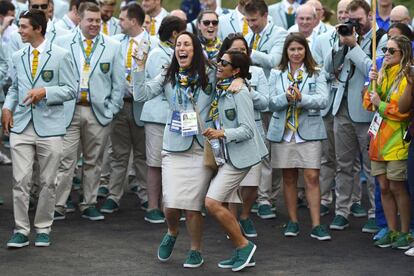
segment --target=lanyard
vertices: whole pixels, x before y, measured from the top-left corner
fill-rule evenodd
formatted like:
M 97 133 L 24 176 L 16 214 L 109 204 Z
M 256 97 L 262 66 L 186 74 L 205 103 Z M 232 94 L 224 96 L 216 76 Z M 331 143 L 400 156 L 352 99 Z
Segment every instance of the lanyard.
M 199 94 L 199 90 L 197 87 L 194 93 L 191 88 L 192 87 L 186 87 L 184 95 L 186 96 L 184 101 L 182 95 L 183 95 L 182 91 L 183 90 L 178 88 L 179 85 L 175 85 L 173 100 L 173 104 L 176 111 L 180 110 L 178 108 L 179 106 L 183 106 L 185 111 L 186 110 L 187 110 L 188 99 L 194 105 L 197 101 L 197 99 Z M 177 97 L 178 99 L 178 106 L 177 103 Z M 183 105 L 184 102 L 184 106 Z
M 99 37 L 101 37 L 98 35 L 96 40 L 93 46 L 90 54 L 88 58 L 87 55 L 86 56 L 83 40 L 82 42 L 81 37 L 79 34 L 79 43 L 82 50 L 82 51 L 85 61 L 86 64 L 90 65 L 90 62 L 97 45 L 99 41 Z

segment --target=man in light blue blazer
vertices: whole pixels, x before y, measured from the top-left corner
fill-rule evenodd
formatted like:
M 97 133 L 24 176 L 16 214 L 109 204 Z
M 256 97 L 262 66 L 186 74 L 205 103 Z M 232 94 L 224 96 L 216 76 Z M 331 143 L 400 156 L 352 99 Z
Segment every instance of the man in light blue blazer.
M 70 0 L 70 6 L 69 10 L 61 19 L 57 21 L 55 25 L 56 27 L 70 31 L 72 31 L 76 28 L 79 23 L 78 9 L 80 4 L 85 1 L 90 1 L 88 0 Z
M 370 175 L 370 160 L 368 156 L 367 146 L 369 142 L 369 137 L 367 133 L 373 113 L 362 108 L 362 90 L 372 64 L 371 57 L 371 39 L 373 31 L 370 19 L 371 15 L 370 6 L 363 0 L 353 0 L 348 4 L 347 9 L 350 19 L 357 19 L 361 26 L 358 36 L 359 44 L 354 34 L 347 36 L 340 36 L 339 38 L 343 46 L 327 55 L 324 65 L 326 71 L 337 76 L 338 85 L 333 103 L 332 112 L 334 119 L 334 135 L 337 166 L 336 183 L 336 206 L 335 211 L 336 215 L 330 226 L 331 229 L 342 230 L 349 226 L 348 216 L 349 216 L 353 190 L 354 176 L 353 164 L 358 152 L 361 152 L 365 175 Z M 368 215 L 368 222 L 363 228 L 364 233 L 377 231 L 375 222 L 374 184 L 370 176 L 367 180 L 368 194 L 371 205 Z M 377 43 L 377 57 L 384 56 L 380 49 L 386 46 L 387 38 L 385 34 Z
M 268 7 L 264 0 L 260 0 L 258 1 L 254 1 L 247 3 L 244 9 L 247 21 L 252 32 L 245 37 L 249 45 L 252 50 L 251 57 L 253 64 L 260 67 L 264 70 L 266 77 L 269 77 L 270 70 L 278 66 L 281 60 L 284 42 L 287 35 L 287 31 L 273 24 L 268 22 Z
M 116 0 L 99 0 L 98 2 L 100 7 L 102 23 L 101 26 L 101 32 L 105 34 L 105 35 L 112 36 L 121 33 L 121 29 L 119 25 L 119 20 L 113 16 L 115 11 L 116 5 Z
M 283 0 L 279 2 L 269 6 L 269 14 L 272 18 L 272 22 L 277 26 L 281 27 L 287 30 L 292 26 L 295 24 L 295 18 L 296 10 L 299 6 L 299 1 L 293 0 Z
M 60 215 L 64 218 L 66 201 L 69 196 L 73 174 L 76 165 L 78 148 L 80 141 L 84 159 L 83 176 L 83 188 L 84 196 L 80 206 L 82 217 L 92 220 L 103 220 L 103 216 L 95 207 L 99 185 L 99 181 L 102 159 L 102 154 L 110 132 L 110 124 L 123 105 L 122 96 L 122 90 L 125 85 L 124 69 L 120 43 L 100 33 L 101 14 L 98 6 L 90 2 L 83 2 L 79 8 L 80 19 L 79 31 L 71 35 L 62 37 L 56 43 L 60 45 L 69 45 L 75 69 L 75 80 L 77 84 L 78 95 L 76 100 L 65 103 L 66 120 L 65 125 L 68 129 L 64 139 L 64 156 L 60 164 L 57 180 L 58 184 L 55 218 Z
M 229 13 L 223 15 L 219 17 L 219 24 L 218 37 L 223 41 L 229 34 L 234 33 L 241 33 L 245 36 L 251 32 L 247 22 L 244 15 L 244 7 L 247 1 L 245 0 L 238 0 L 238 4 L 234 10 Z
M 31 10 L 21 13 L 19 29 L 23 42 L 30 44 L 13 54 L 12 61 L 15 71 L 20 73 L 14 75 L 12 85 L 9 89 L 3 109 L 2 119 L 5 132 L 10 134 L 11 153 L 13 161 L 13 196 L 15 224 L 15 233 L 6 245 L 10 247 L 20 248 L 29 245 L 30 223 L 28 213 L 30 193 L 34 159 L 38 160 L 41 186 L 34 224 L 37 233 L 35 246 L 49 246 L 50 242 L 49 235 L 53 221 L 57 168 L 63 152 L 63 136 L 66 131 L 64 124 L 64 111 L 63 102 L 76 98 L 76 89 L 73 81 L 74 75 L 73 66 L 69 52 L 47 41 L 45 34 L 47 22 L 43 12 L 36 10 Z

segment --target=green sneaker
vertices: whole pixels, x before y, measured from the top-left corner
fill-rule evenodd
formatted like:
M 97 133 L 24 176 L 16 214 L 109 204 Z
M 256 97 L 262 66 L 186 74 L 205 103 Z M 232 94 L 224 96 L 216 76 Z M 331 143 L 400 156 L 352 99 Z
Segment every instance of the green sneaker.
M 257 237 L 257 233 L 252 220 L 249 218 L 248 218 L 244 220 L 240 220 L 239 223 L 241 227 L 242 233 L 247 237 Z
M 325 227 L 321 225 L 318 225 L 313 228 L 310 235 L 311 237 L 317 239 L 321 241 L 327 240 L 331 240 L 331 237 Z
M 165 222 L 165 217 L 162 211 L 158 209 L 154 209 L 147 211 L 145 215 L 144 220 L 154 224 L 163 223 Z
M 177 237 L 175 237 L 167 233 L 164 237 L 159 246 L 158 251 L 158 258 L 161 262 L 165 262 L 169 260 L 172 254 L 176 240 Z
M 234 262 L 232 267 L 232 271 L 239 271 L 243 269 L 248 265 L 256 250 L 256 245 L 249 241 L 247 245 L 245 247 L 238 249 L 236 249 L 236 258 Z
M 363 226 L 362 231 L 362 232 L 366 233 L 370 233 L 374 234 L 378 232 L 379 230 L 378 226 L 376 224 L 375 218 L 369 218 L 366 224 Z
M 374 245 L 379 247 L 382 248 L 386 248 L 391 246 L 391 245 L 396 239 L 398 235 L 398 232 L 389 230 L 386 235 L 374 243 Z
M 411 233 L 400 233 L 396 238 L 394 242 L 391 244 L 392 248 L 397 249 L 401 249 L 406 250 L 410 248 L 412 246 L 410 246 L 413 241 L 413 237 L 412 237 Z
M 37 233 L 36 235 L 35 246 L 40 247 L 46 247 L 50 246 L 50 238 L 49 234 L 45 233 Z
M 252 213 L 257 213 L 258 212 L 259 204 L 258 203 L 254 203 L 250 211 Z
M 63 214 L 55 210 L 54 213 L 53 221 L 54 219 L 54 221 L 61 220 L 65 220 L 66 218 L 65 214 Z
M 0 205 L 3 205 L 4 203 L 4 201 L 2 197 L 0 197 Z
M 98 198 L 103 198 L 107 197 L 109 193 L 109 189 L 107 187 L 103 186 L 101 186 L 100 188 L 99 186 L 98 193 Z
M 257 214 L 260 218 L 265 219 L 269 219 L 276 218 L 276 214 L 270 209 L 272 208 L 270 204 L 261 204 L 263 205 L 259 205 Z
M 299 224 L 296 222 L 289 221 L 287 225 L 285 226 L 284 235 L 286 237 L 296 237 L 299 233 Z
M 329 228 L 333 230 L 343 230 L 349 226 L 349 221 L 344 216 L 340 215 L 336 215 L 334 218 L 334 219 L 330 225 L 330 227 Z
M 366 217 L 368 214 L 365 208 L 364 208 L 358 203 L 353 203 L 351 206 L 350 210 L 352 215 L 355 217 Z
M 76 211 L 75 205 L 74 204 L 71 198 L 71 196 L 69 196 L 67 201 L 66 204 L 66 213 L 72 213 Z
M 324 216 L 330 213 L 328 212 L 330 211 L 328 206 L 321 204 L 320 205 L 320 216 Z
M 147 211 L 148 207 L 148 201 L 146 201 L 142 203 L 141 203 L 140 207 L 142 209 L 140 210 Z
M 98 211 L 96 207 L 93 206 L 88 208 L 83 211 L 81 216 L 82 218 L 86 218 L 93 221 L 104 220 L 104 216 Z
M 200 267 L 203 263 L 204 262 L 200 252 L 195 250 L 190 250 L 188 253 L 187 257 L 183 265 L 183 267 L 188 268 L 195 268 Z
M 118 205 L 113 199 L 109 198 L 107 198 L 100 210 L 101 213 L 105 213 L 110 214 L 115 212 L 119 210 L 119 206 Z
M 74 191 L 80 190 L 81 188 L 81 182 L 82 182 L 80 178 L 76 176 L 74 176 L 72 180 L 72 187 Z
M 236 253 L 232 258 L 224 260 L 218 263 L 218 266 L 219 268 L 228 269 L 232 268 L 234 263 L 236 259 Z M 248 264 L 247 263 L 246 267 L 254 267 L 256 264 L 254 258 L 255 257 L 252 257 Z
M 12 248 L 21 248 L 29 245 L 29 242 L 28 237 L 18 232 L 15 232 L 12 237 L 7 243 L 7 247 Z

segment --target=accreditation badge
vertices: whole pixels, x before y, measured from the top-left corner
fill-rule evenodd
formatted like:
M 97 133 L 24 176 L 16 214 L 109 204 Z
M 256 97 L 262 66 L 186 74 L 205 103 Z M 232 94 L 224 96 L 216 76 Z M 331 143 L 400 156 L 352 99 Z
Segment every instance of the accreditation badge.
M 80 89 L 83 90 L 88 90 L 89 88 L 89 70 L 83 70 L 81 74 Z
M 179 133 L 181 134 L 181 115 L 179 111 L 173 111 L 171 119 L 170 126 L 169 130 L 172 132 Z
M 375 114 L 373 118 L 369 128 L 368 133 L 372 139 L 374 139 L 378 133 L 379 129 L 380 129 L 383 118 L 381 116 L 378 112 L 375 112 Z
M 181 112 L 181 132 L 184 137 L 196 135 L 198 134 L 198 130 L 197 113 L 193 111 L 187 111 L 185 112 Z

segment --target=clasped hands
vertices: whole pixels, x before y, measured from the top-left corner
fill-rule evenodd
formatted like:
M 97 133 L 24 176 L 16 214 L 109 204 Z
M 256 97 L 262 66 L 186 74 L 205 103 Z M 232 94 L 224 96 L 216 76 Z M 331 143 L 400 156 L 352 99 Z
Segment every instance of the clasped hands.
M 291 86 L 293 85 L 289 86 L 286 93 L 286 97 L 289 103 L 290 102 L 297 101 L 301 101 L 302 97 L 302 95 L 299 89 L 295 86 Z

